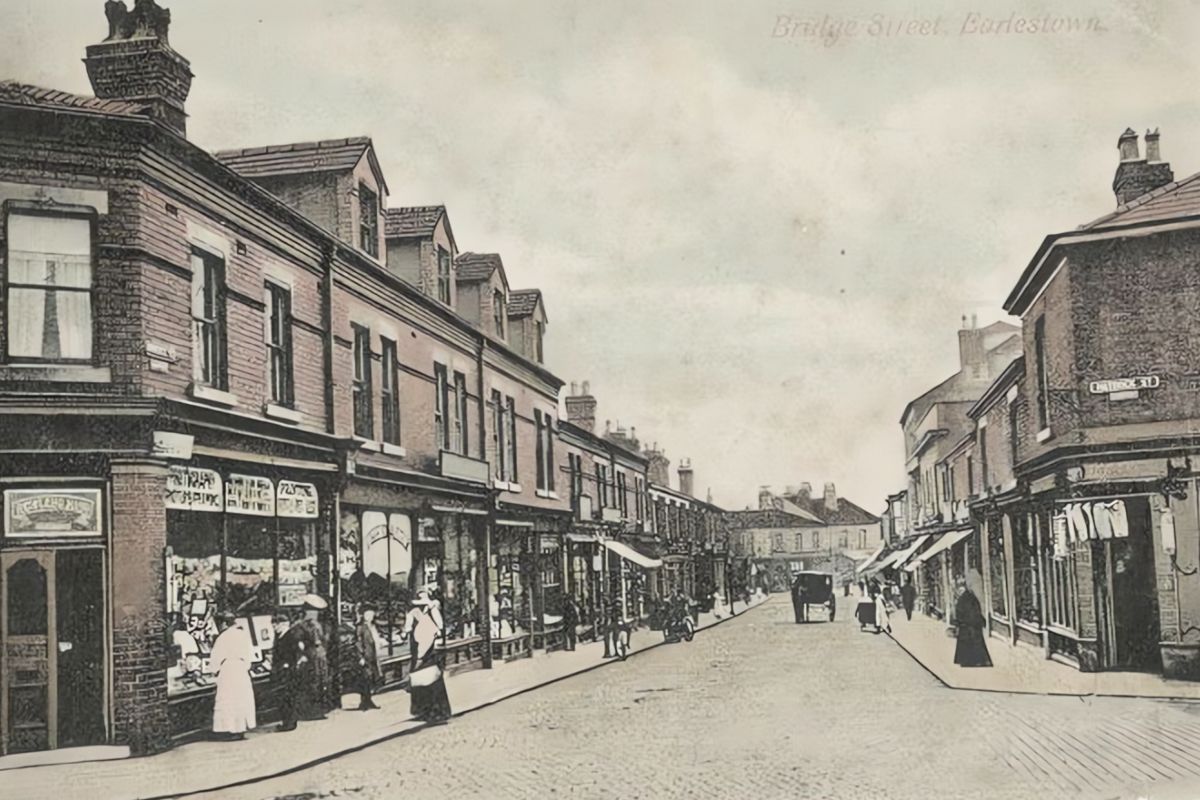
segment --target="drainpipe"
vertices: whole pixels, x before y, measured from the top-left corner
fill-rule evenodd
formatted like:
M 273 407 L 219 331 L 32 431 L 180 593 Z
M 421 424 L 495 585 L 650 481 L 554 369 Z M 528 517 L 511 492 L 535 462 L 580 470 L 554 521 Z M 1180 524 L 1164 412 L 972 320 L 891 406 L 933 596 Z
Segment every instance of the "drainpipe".
M 335 420 L 334 405 L 335 399 L 333 365 L 334 342 L 333 321 L 333 260 L 334 250 L 331 244 L 325 243 L 322 248 L 322 261 L 323 273 L 321 283 L 322 302 L 321 317 L 323 331 L 322 352 L 325 381 L 324 392 L 326 433 L 335 433 Z

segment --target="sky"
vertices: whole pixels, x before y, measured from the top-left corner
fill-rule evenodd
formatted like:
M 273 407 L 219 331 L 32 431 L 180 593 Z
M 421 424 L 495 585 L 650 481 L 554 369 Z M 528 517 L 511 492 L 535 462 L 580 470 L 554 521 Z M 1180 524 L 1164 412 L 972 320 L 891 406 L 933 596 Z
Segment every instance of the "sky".
M 1200 55 L 1190 34 L 1200 29 L 1200 3 L 980 1 L 971 6 L 949 0 L 760 2 L 409 2 L 405 0 L 160 0 L 172 12 L 171 45 L 190 60 L 195 79 L 187 105 L 190 139 L 211 150 L 360 135 L 371 135 L 392 193 L 390 205 L 446 204 L 460 249 L 501 253 L 513 288 L 542 288 L 549 312 L 546 365 L 566 382 L 589 380 L 601 422 L 637 427 L 637 436 L 693 463 L 697 493 L 731 509 L 755 505 L 759 486 L 836 483 L 839 494 L 875 512 L 905 483 L 899 418 L 906 403 L 957 370 L 957 335 L 963 315 L 976 314 L 981 325 L 1003 317 L 1002 302 L 1043 237 L 1112 211 L 1117 136 L 1127 127 L 1161 129 L 1163 157 L 1181 178 L 1200 170 Z M 89 95 L 82 50 L 107 34 L 102 0 L 0 0 L 0 77 Z

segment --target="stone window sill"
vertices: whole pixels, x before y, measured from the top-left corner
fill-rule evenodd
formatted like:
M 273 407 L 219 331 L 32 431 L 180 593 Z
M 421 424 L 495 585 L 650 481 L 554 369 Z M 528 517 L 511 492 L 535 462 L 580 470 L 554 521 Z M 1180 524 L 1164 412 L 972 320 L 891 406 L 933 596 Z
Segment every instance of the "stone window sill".
M 9 364 L 0 366 L 0 381 L 75 383 L 112 383 L 111 368 L 86 365 L 63 364 Z
M 381 442 L 382 453 L 402 458 L 407 455 L 406 447 L 386 442 Z
M 522 487 L 519 483 L 511 482 L 507 486 L 507 491 L 514 493 L 520 493 L 523 491 Z
M 221 406 L 232 408 L 238 404 L 238 397 L 232 393 L 202 384 L 192 383 L 188 389 L 188 395 L 194 399 Z
M 264 413 L 266 416 L 293 424 L 300 424 L 303 420 L 303 414 L 293 409 L 272 403 L 269 403 L 264 406 Z
M 354 440 L 359 443 L 362 449 L 378 452 L 382 452 L 382 443 L 356 435 L 355 434 Z
M 1047 441 L 1052 438 L 1053 435 L 1051 430 L 1049 428 L 1045 428 L 1037 433 L 1036 438 L 1037 442 L 1043 442 Z

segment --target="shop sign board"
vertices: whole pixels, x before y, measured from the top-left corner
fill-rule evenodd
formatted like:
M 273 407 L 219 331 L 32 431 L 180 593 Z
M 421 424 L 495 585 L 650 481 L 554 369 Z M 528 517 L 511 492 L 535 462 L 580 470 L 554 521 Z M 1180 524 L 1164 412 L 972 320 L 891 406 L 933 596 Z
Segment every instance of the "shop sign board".
M 9 537 L 50 538 L 94 536 L 101 535 L 100 503 L 101 490 L 97 488 L 58 489 L 13 489 L 5 491 L 5 535 Z
M 276 511 L 278 516 L 282 518 L 298 518 L 313 519 L 318 517 L 319 506 L 317 488 L 312 484 L 282 480 L 278 482 Z
M 223 483 L 219 474 L 213 470 L 171 465 L 168 472 L 166 491 L 166 505 L 167 509 L 220 512 L 223 508 Z
M 152 455 L 162 458 L 184 460 L 190 460 L 193 454 L 194 436 L 166 431 L 154 431 Z
M 263 477 L 234 474 L 230 474 L 225 493 L 225 510 L 229 513 L 257 516 L 275 517 L 275 487 L 271 480 Z

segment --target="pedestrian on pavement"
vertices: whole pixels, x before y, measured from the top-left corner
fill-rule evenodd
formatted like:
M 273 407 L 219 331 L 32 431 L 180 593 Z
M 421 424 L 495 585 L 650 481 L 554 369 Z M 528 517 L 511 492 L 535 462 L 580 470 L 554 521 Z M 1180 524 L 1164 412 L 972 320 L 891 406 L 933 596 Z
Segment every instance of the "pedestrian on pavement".
M 410 634 L 411 670 L 409 677 L 411 700 L 411 715 L 418 720 L 435 724 L 444 723 L 450 718 L 451 712 L 441 660 L 435 647 L 443 631 L 443 622 L 439 602 L 432 597 L 429 589 L 423 589 L 418 594 L 406 619 L 405 630 Z
M 297 626 L 297 642 L 302 658 L 298 660 L 299 704 L 300 717 L 307 720 L 325 719 L 329 708 L 329 680 L 330 674 L 328 656 L 327 634 L 319 614 L 329 606 L 323 598 L 315 594 L 309 594 L 304 597 L 304 618 Z
M 890 619 L 889 612 L 882 591 L 877 590 L 874 594 L 873 598 L 875 607 L 875 633 L 879 633 L 885 631 L 891 634 Z
M 843 581 L 843 591 L 844 589 L 843 597 L 848 597 L 850 593 L 851 582 L 848 578 Z
M 300 629 L 295 619 L 285 613 L 275 617 L 276 635 L 273 649 L 272 680 L 276 698 L 280 706 L 281 722 L 278 730 L 282 732 L 294 730 L 297 726 L 298 707 L 300 703 L 303 686 L 301 674 L 302 669 L 307 660 L 300 642 Z
M 982 578 L 976 570 L 971 569 L 965 580 L 960 579 L 957 585 L 958 597 L 955 606 L 955 623 L 957 627 L 956 645 L 954 663 L 964 667 L 991 667 L 992 663 L 984 640 L 984 630 L 986 622 L 979 599 L 982 594 Z
M 622 619 L 622 615 L 619 602 L 614 590 L 605 601 L 603 615 L 604 637 L 604 658 L 610 658 L 617 656 L 617 639 L 619 635 Z
M 903 607 L 907 620 L 911 621 L 917 593 L 911 574 L 906 576 L 904 585 L 901 587 L 900 594 Z
M 377 652 L 377 634 L 374 622 L 376 613 L 375 608 L 367 604 L 360 608 L 359 619 L 355 629 L 355 653 L 357 660 L 357 668 L 355 676 L 355 686 L 360 696 L 359 710 L 366 711 L 380 708 L 373 700 L 372 695 L 374 687 L 382 677 Z
M 579 608 L 573 595 L 567 594 L 563 602 L 562 615 L 562 623 L 564 635 L 564 646 L 566 650 L 572 651 L 576 650 L 577 632 L 577 627 L 579 623 Z
M 248 631 L 243 627 L 238 626 L 232 613 L 223 611 L 217 619 L 221 631 L 213 646 L 210 656 L 210 667 L 216 674 L 216 691 L 213 709 L 212 731 L 217 737 L 240 740 L 245 738 L 245 732 L 256 727 L 256 708 L 253 687 L 250 676 L 253 649 Z

